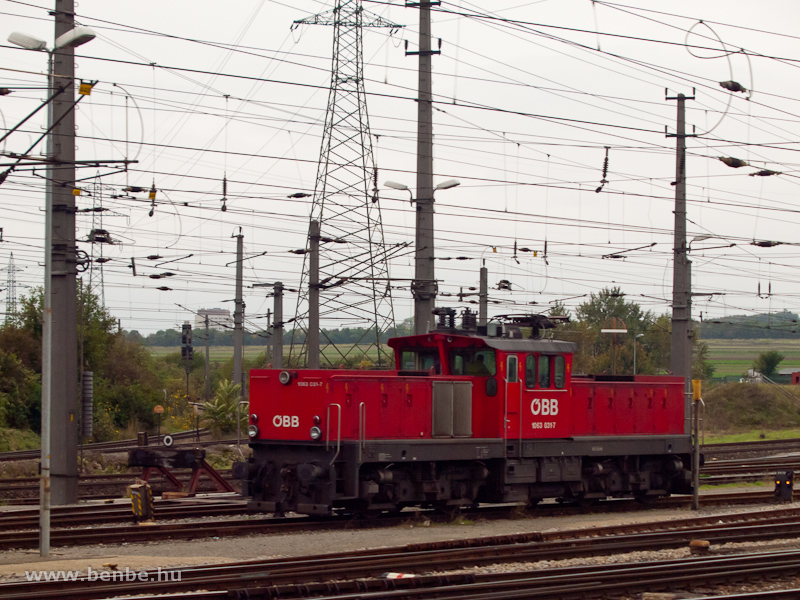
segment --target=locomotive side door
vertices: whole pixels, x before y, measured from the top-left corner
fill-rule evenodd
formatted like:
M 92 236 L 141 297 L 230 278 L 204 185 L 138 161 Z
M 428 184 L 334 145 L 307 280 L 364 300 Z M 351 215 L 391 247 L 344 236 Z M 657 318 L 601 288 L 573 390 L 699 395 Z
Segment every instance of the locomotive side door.
M 508 454 L 509 440 L 520 440 L 521 436 L 520 401 L 521 403 L 521 386 L 519 378 L 519 371 L 518 356 L 515 354 L 508 354 L 506 360 L 504 378 L 505 418 L 505 454 Z M 519 451 L 519 444 L 517 447 L 517 454 Z

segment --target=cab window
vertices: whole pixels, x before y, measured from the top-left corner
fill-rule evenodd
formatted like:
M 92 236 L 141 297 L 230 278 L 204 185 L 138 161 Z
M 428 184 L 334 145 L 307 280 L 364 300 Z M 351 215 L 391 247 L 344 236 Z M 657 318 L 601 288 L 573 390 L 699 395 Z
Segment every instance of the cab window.
M 428 371 L 433 367 L 436 374 L 441 374 L 441 365 L 438 350 L 434 349 L 420 349 L 416 350 L 403 350 L 401 353 L 401 370 L 408 371 Z
M 525 384 L 526 388 L 531 389 L 535 388 L 537 383 L 536 374 L 536 357 L 533 355 L 526 355 L 525 372 Z
M 551 388 L 551 380 L 550 357 L 548 356 L 540 355 L 538 362 L 538 382 L 540 388 Z
M 495 354 L 493 350 L 489 349 L 461 348 L 451 350 L 450 361 L 450 367 L 452 375 L 494 376 L 496 372 Z
M 566 362 L 563 356 L 560 355 L 555 357 L 554 362 L 554 384 L 557 389 L 562 389 L 565 387 L 566 373 L 566 367 L 565 369 Z
M 510 383 L 516 383 L 518 380 L 518 359 L 516 355 L 509 355 L 507 361 L 507 381 Z

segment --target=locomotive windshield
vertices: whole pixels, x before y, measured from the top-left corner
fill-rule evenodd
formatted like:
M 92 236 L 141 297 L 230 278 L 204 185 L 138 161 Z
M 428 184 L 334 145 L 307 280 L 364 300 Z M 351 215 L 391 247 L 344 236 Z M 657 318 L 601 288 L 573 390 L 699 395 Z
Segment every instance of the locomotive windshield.
M 451 374 L 456 375 L 493 376 L 496 374 L 496 367 L 494 350 L 488 349 L 462 348 L 452 349 L 450 355 L 450 366 Z
M 401 352 L 401 370 L 406 371 L 428 371 L 433 367 L 436 374 L 441 374 L 441 364 L 438 351 L 437 349 L 406 349 Z

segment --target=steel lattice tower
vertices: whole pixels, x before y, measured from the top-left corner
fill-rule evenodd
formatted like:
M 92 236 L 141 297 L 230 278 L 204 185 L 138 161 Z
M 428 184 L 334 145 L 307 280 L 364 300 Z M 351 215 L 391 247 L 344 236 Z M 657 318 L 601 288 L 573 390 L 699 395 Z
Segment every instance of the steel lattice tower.
M 6 311 L 5 322 L 8 323 L 17 315 L 17 296 L 16 273 L 22 269 L 16 269 L 12 251 L 10 256 L 8 265 L 6 269 L 8 271 L 7 278 L 7 285 L 6 290 L 7 294 L 6 301 Z
M 103 269 L 105 261 L 103 255 L 103 244 L 92 241 L 91 246 L 89 282 L 89 291 L 98 297 L 101 306 L 105 306 L 104 299 L 104 274 Z M 93 206 L 92 209 L 92 220 L 91 231 L 95 232 L 103 229 L 102 184 L 98 175 L 94 181 L 92 189 Z
M 320 328 L 363 327 L 367 333 L 355 343 L 346 347 L 334 345 L 320 332 L 321 348 L 336 348 L 336 359 L 321 353 L 322 361 L 331 364 L 348 361 L 377 347 L 378 364 L 388 364 L 388 356 L 380 347 L 380 336 L 395 327 L 387 260 L 400 246 L 385 247 L 377 189 L 377 175 L 368 120 L 363 73 L 363 27 L 399 28 L 396 24 L 364 11 L 359 0 L 337 0 L 335 9 L 297 21 L 293 25 L 310 24 L 332 25 L 334 29 L 331 82 L 310 219 L 319 223 L 319 304 Z M 306 339 L 309 327 L 308 313 L 310 261 L 306 253 L 297 305 L 290 354 L 298 353 L 299 364 L 305 364 L 308 358 Z

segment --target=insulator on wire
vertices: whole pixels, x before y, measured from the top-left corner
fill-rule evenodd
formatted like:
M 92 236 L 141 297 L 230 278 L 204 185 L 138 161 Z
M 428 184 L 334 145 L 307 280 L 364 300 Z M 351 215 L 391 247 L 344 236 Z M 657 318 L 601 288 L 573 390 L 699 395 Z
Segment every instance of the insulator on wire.
M 226 174 L 225 172 L 223 179 L 223 197 L 221 201 L 222 203 L 221 211 L 225 212 L 227 211 L 227 207 L 226 203 L 227 199 L 227 179 Z
M 602 178 L 600 182 L 600 186 L 594 192 L 599 193 L 603 189 L 604 185 L 608 182 L 606 178 L 607 177 L 609 162 L 609 151 L 610 147 L 606 146 L 605 149 L 605 157 L 604 161 L 602 174 Z
M 718 157 L 719 160 L 728 166 L 734 168 L 739 168 L 744 166 L 748 166 L 748 163 L 745 161 L 737 158 L 729 157 Z
M 742 85 L 735 81 L 725 81 L 718 83 L 721 87 L 730 91 L 735 92 L 746 93 L 747 89 L 742 86 Z

